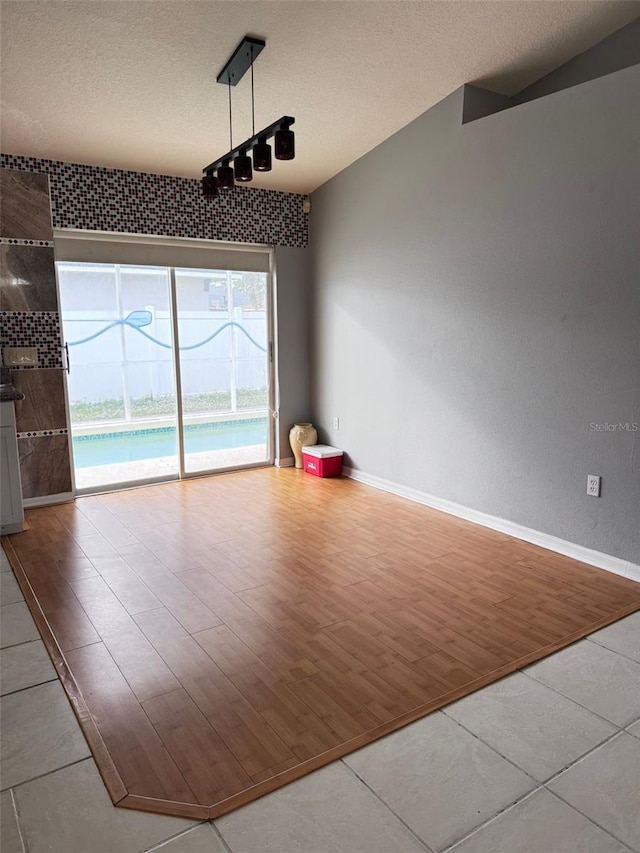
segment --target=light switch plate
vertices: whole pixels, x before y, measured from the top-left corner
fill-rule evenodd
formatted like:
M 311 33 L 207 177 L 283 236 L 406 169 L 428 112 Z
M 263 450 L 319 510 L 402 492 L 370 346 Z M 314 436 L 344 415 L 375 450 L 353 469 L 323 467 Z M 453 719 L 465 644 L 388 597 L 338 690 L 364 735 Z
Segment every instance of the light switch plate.
M 37 347 L 8 347 L 3 349 L 3 362 L 5 366 L 37 366 L 38 362 L 38 351 Z

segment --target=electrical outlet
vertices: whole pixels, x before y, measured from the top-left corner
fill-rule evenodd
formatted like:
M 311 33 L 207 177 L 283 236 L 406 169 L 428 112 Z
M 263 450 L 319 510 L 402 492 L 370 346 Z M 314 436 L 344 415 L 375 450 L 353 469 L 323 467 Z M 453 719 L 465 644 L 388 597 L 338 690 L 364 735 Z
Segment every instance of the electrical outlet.
M 600 497 L 601 476 L 597 475 L 593 475 L 589 474 L 587 478 L 587 495 L 595 497 Z
M 339 417 L 334 417 L 333 420 L 333 430 L 338 431 L 339 431 L 340 427 L 340 421 Z

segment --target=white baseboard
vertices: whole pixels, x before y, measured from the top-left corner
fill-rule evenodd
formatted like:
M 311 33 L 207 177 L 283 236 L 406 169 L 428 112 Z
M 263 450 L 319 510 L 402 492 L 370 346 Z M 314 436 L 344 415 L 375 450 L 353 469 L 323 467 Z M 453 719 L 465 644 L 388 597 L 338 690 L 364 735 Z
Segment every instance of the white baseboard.
M 276 458 L 275 462 L 275 466 L 279 468 L 293 467 L 295 463 L 294 457 L 286 457 L 282 458 Z
M 49 495 L 23 499 L 23 505 L 25 509 L 40 507 L 57 504 L 70 502 L 74 500 L 74 495 L 71 491 L 66 493 L 60 493 L 53 495 Z
M 514 522 L 487 514 L 415 489 L 410 488 L 345 466 L 342 475 L 378 489 L 383 490 L 480 525 L 495 530 L 577 560 L 627 578 L 640 582 L 640 565 L 603 553 L 521 525 Z

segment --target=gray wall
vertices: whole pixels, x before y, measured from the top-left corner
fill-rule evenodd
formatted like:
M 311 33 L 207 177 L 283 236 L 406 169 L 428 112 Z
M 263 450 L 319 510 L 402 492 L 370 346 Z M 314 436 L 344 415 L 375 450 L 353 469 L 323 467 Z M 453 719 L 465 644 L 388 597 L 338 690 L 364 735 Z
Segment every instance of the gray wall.
M 275 290 L 276 294 L 275 321 L 278 344 L 276 369 L 280 396 L 280 409 L 276 453 L 276 457 L 281 459 L 293 457 L 287 438 L 291 427 L 296 421 L 308 421 L 310 417 L 309 380 L 309 278 L 307 249 L 276 247 L 275 252 L 276 277 Z
M 640 63 L 640 16 L 638 18 L 615 32 L 588 50 L 573 58 L 528 87 L 512 98 L 514 103 L 523 103 L 581 83 Z
M 312 412 L 322 439 L 346 449 L 348 464 L 369 473 L 621 558 L 640 560 L 640 432 L 593 431 L 590 424 L 640 422 L 640 200 L 640 68 L 635 66 L 462 126 L 462 90 L 457 91 L 312 194 L 311 226 L 312 324 L 311 378 Z M 586 497 L 587 473 L 603 475 L 602 498 Z M 340 416 L 340 432 L 330 429 L 333 416 Z

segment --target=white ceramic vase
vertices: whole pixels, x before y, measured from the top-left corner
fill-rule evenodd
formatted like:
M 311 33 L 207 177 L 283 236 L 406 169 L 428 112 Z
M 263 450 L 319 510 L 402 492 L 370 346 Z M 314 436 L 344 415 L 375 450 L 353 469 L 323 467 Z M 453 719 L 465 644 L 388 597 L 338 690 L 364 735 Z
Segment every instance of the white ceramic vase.
M 303 468 L 302 452 L 301 447 L 315 445 L 317 442 L 317 431 L 311 423 L 296 423 L 291 429 L 289 435 L 290 445 L 294 456 L 296 468 Z

